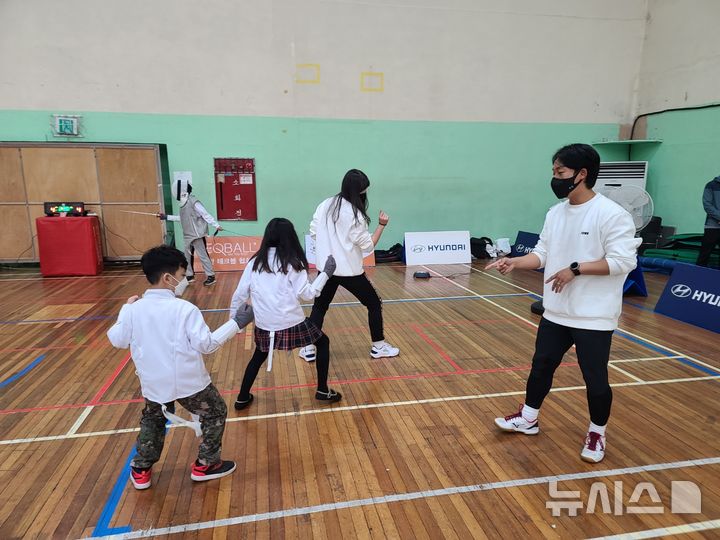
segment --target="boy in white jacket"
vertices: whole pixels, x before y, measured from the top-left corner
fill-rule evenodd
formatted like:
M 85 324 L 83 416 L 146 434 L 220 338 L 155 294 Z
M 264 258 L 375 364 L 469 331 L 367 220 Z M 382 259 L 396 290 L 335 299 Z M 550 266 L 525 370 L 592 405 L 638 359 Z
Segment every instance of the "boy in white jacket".
M 192 467 L 191 480 L 204 481 L 228 475 L 235 470 L 235 462 L 221 460 L 221 445 L 227 413 L 226 404 L 211 380 L 201 355 L 212 353 L 238 332 L 238 326 L 232 319 L 214 332 L 210 331 L 197 307 L 179 297 L 187 285 L 185 274 L 188 264 L 182 252 L 169 246 L 160 246 L 148 250 L 141 258 L 143 271 L 151 285 L 139 300 L 137 296 L 131 297 L 121 310 L 117 321 L 107 333 L 110 342 L 117 348 L 130 348 L 145 401 L 136 448 L 137 452 L 131 463 L 131 481 L 136 489 L 148 489 L 151 485 L 151 467 L 159 460 L 164 444 L 166 413 L 175 400 L 193 414 L 199 417 L 202 436 L 198 457 Z
M 566 352 L 574 345 L 585 382 L 591 422 L 581 454 L 583 460 L 596 463 L 604 458 L 606 438 L 605 433 L 612 402 L 612 391 L 608 382 L 608 366 L 612 335 L 617 326 L 622 306 L 623 287 L 626 275 L 636 267 L 636 251 L 642 239 L 635 238 L 635 227 L 631 215 L 620 206 L 592 190 L 599 171 L 600 157 L 590 145 L 572 144 L 559 149 L 553 157 L 553 177 L 550 186 L 557 197 L 569 199 L 549 209 L 539 241 L 532 253 L 521 257 L 501 259 L 487 266 L 506 274 L 515 269 L 544 269 L 545 280 L 543 302 L 545 310 L 539 326 L 531 372 L 527 382 L 525 403 L 518 412 L 494 421 L 501 430 L 534 435 L 539 432 L 538 416 L 541 405 L 551 388 L 554 373 Z

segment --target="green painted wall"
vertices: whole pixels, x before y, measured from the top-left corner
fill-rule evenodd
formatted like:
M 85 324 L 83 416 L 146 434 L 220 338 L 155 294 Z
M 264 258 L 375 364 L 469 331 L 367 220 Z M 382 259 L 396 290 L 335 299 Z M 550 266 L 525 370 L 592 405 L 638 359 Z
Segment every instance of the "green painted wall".
M 192 170 L 195 194 L 214 212 L 213 157 L 249 157 L 256 158 L 259 222 L 224 222 L 223 225 L 241 234 L 260 235 L 269 219 L 280 216 L 292 219 L 299 234 L 306 230 L 317 203 L 339 191 L 342 176 L 350 168 L 362 168 L 372 180 L 369 195 L 374 225 L 378 210 L 384 209 L 392 218 L 379 247 L 384 248 L 401 241 L 404 231 L 441 230 L 470 230 L 473 236 L 514 237 L 518 230 L 539 231 L 548 208 L 557 201 L 549 188 L 552 154 L 558 147 L 571 142 L 589 142 L 616 137 L 618 126 L 613 124 L 540 124 L 331 120 L 291 118 L 196 116 L 76 112 L 83 115 L 85 142 L 166 143 L 170 170 Z M 50 132 L 51 111 L 0 111 L 0 140 L 8 142 L 57 141 Z M 612 149 L 600 149 L 604 159 L 623 159 Z
M 702 206 L 702 195 L 705 184 L 720 173 L 720 106 L 715 108 L 669 112 L 648 117 L 647 138 L 663 140 L 659 145 L 634 148 L 632 152 L 632 160 L 649 160 L 647 188 L 655 204 L 655 215 L 661 216 L 665 225 L 676 226 L 678 233 L 702 233 L 706 216 Z

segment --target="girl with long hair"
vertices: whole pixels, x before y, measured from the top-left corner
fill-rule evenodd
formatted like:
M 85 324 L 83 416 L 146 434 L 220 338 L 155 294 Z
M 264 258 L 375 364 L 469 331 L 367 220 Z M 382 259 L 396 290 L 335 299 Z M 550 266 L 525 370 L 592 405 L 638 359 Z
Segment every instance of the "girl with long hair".
M 274 349 L 290 350 L 311 345 L 317 348 L 317 390 L 315 396 L 317 400 L 334 403 L 342 399 L 340 393 L 328 388 L 327 383 L 329 364 L 329 339 L 316 324 L 306 318 L 298 299 L 311 300 L 318 296 L 335 268 L 335 261 L 331 258 L 323 265 L 323 270 L 311 284 L 308 279 L 308 263 L 293 225 L 288 219 L 274 218 L 268 223 L 259 250 L 249 262 L 232 297 L 230 318 L 242 317 L 247 307 L 246 302 L 250 298 L 255 320 L 254 336 L 256 348 L 244 374 L 240 392 L 235 403 L 235 409 L 240 410 L 250 405 L 254 398 L 250 390 L 263 363 L 268 359 L 268 371 L 272 370 L 272 353 Z
M 399 349 L 385 342 L 384 335 L 381 300 L 363 270 L 363 255 L 373 250 L 390 218 L 383 210 L 379 215 L 379 224 L 372 235 L 369 231 L 369 224 L 367 192 L 371 184 L 366 174 L 359 170 L 353 169 L 346 173 L 343 179 L 340 193 L 324 201 L 317 207 L 310 226 L 310 235 L 315 239 L 317 264 L 320 268 L 330 256 L 334 257 L 337 264 L 336 271 L 315 300 L 309 320 L 322 328 L 325 315 L 339 286 L 343 287 L 356 297 L 368 310 L 368 321 L 371 337 L 370 357 L 375 358 L 393 357 L 399 355 Z M 319 358 L 317 349 L 311 345 L 301 349 L 300 356 L 309 362 Z

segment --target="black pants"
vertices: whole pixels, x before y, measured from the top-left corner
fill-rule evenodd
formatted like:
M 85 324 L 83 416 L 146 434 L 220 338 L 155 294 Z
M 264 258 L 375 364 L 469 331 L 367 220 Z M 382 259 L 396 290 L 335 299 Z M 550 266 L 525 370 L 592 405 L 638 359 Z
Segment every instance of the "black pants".
M 322 392 L 328 392 L 327 384 L 329 364 L 329 339 L 324 333 L 321 338 L 315 342 L 317 349 L 316 365 L 317 375 L 317 389 Z M 268 356 L 268 352 L 263 352 L 256 348 L 252 357 L 245 371 L 238 400 L 245 401 L 249 399 L 250 390 L 256 378 L 260 368 L 264 363 Z
M 710 257 L 713 250 L 716 245 L 720 245 L 720 228 L 716 229 L 712 228 L 705 228 L 700 251 L 696 264 L 700 266 L 708 267 Z
M 598 426 L 606 425 L 609 419 L 612 401 L 612 391 L 608 381 L 608 364 L 613 331 L 586 330 L 562 326 L 549 321 L 543 317 L 539 325 L 531 371 L 526 386 L 526 404 L 530 407 L 539 409 L 552 386 L 553 376 L 563 357 L 573 344 L 576 346 L 576 352 L 587 390 L 587 398 L 591 421 Z
M 382 301 L 364 272 L 358 276 L 334 276 L 330 278 L 324 287 L 320 296 L 316 297 L 309 319 L 322 329 L 325 316 L 339 286 L 343 287 L 359 300 L 368 310 L 368 321 L 372 341 L 375 342 L 384 340 L 382 308 Z

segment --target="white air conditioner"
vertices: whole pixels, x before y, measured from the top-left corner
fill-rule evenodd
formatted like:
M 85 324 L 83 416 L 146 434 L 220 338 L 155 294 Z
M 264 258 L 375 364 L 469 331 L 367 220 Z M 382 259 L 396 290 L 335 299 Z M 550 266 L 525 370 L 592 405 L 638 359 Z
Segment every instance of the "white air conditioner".
M 605 187 L 618 187 L 631 185 L 646 190 L 647 169 L 648 161 L 626 161 L 624 162 L 601 162 L 596 187 L 600 188 Z

